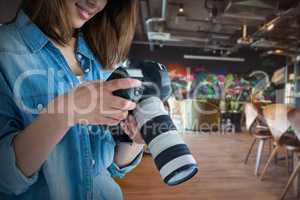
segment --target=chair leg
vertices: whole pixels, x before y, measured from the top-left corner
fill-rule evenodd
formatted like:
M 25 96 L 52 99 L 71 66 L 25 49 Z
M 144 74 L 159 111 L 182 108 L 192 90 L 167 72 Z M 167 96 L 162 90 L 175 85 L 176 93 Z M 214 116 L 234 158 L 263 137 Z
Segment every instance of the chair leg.
M 244 164 L 247 164 L 249 157 L 251 154 L 253 147 L 256 142 L 256 140 L 258 139 L 254 138 L 251 144 L 248 152 L 244 161 Z
M 285 197 L 287 193 L 289 188 L 293 182 L 294 179 L 298 173 L 300 169 L 300 161 L 299 163 L 298 161 L 297 166 L 294 170 L 288 181 L 287 185 L 285 187 L 280 199 L 283 200 Z
M 273 150 L 270 156 L 269 157 L 267 162 L 264 167 L 261 175 L 260 180 L 263 180 L 265 174 L 268 168 L 272 161 L 275 157 L 276 156 L 278 151 L 280 147 L 281 146 L 276 146 Z
M 269 156 L 271 154 L 272 150 L 273 140 L 271 139 L 269 139 Z
M 274 156 L 274 164 L 277 165 L 278 163 L 278 152 L 276 152 Z M 273 148 L 274 150 L 277 146 L 275 143 Z
M 291 166 L 289 158 L 289 151 L 290 150 L 286 149 L 285 154 L 285 158 L 287 166 L 288 173 L 290 174 L 291 172 Z
M 293 184 L 293 188 L 295 196 L 298 197 L 299 193 L 299 174 L 297 174 L 294 179 Z M 296 152 L 294 152 L 293 155 L 293 163 L 294 169 L 297 169 L 297 165 L 299 162 L 299 154 Z
M 262 156 L 264 144 L 265 140 L 261 139 L 260 139 L 258 147 L 257 154 L 255 169 L 255 176 L 258 176 L 259 169 Z

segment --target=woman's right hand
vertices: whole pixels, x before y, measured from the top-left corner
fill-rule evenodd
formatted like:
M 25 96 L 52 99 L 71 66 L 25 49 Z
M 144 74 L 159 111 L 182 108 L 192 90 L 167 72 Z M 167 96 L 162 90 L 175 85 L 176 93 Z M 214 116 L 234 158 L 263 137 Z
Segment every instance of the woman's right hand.
M 64 114 L 66 114 L 71 126 L 77 123 L 83 124 L 106 125 L 116 125 L 123 120 L 127 118 L 128 111 L 135 109 L 136 105 L 135 103 L 120 97 L 113 95 L 113 92 L 121 89 L 125 89 L 137 87 L 141 86 L 141 82 L 137 80 L 133 79 L 116 79 L 118 80 L 104 81 L 93 81 L 87 82 L 75 88 L 67 94 L 63 95 L 62 99 L 59 98 L 56 100 L 61 101 L 57 104 L 64 107 Z

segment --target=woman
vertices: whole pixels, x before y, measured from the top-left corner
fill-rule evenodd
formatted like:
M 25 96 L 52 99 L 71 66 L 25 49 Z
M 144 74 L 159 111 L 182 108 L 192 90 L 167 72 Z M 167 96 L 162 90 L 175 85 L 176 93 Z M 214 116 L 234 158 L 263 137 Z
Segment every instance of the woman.
M 0 152 L 0 199 L 101 199 L 122 199 L 122 192 L 111 176 L 123 176 L 138 164 L 142 156 L 143 143 L 136 129 L 135 119 L 127 116 L 128 111 L 134 109 L 136 105 L 132 102 L 112 95 L 112 91 L 140 86 L 141 82 L 131 79 L 125 79 L 103 82 L 106 76 L 105 69 L 111 69 L 126 58 L 134 33 L 137 14 L 137 1 L 133 0 L 25 0 L 14 21 L 0 28 Z M 132 145 L 116 144 L 106 127 L 117 124 L 126 119 L 122 126 L 125 132 L 135 141 Z

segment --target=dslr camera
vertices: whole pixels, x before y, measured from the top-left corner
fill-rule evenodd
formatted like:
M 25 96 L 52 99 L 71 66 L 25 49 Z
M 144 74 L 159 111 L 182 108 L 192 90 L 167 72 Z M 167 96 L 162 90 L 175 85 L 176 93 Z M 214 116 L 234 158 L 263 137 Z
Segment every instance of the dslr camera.
M 136 119 L 140 132 L 145 142 L 148 146 L 153 159 L 163 181 L 167 184 L 171 186 L 177 185 L 190 179 L 198 172 L 198 166 L 188 147 L 179 135 L 177 130 L 168 112 L 164 107 L 164 103 L 170 96 L 172 92 L 171 84 L 166 67 L 159 63 L 151 61 L 143 61 L 134 64 L 133 66 L 127 67 L 120 67 L 113 71 L 109 78 L 106 80 L 111 80 L 125 78 L 131 78 L 140 80 L 143 83 L 141 87 L 115 91 L 113 94 L 120 97 L 130 100 L 137 103 L 137 106 L 135 110 L 131 111 Z M 131 141 L 128 136 L 120 131 L 121 129 L 112 127 L 111 131 L 116 141 L 123 142 L 129 142 Z

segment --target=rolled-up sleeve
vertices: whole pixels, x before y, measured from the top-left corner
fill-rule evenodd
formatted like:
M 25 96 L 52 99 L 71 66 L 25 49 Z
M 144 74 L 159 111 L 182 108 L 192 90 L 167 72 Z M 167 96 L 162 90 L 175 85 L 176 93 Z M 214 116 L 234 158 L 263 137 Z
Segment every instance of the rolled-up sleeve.
M 108 170 L 113 178 L 114 177 L 124 178 L 126 174 L 133 170 L 141 161 L 143 156 L 143 151 L 140 153 L 139 153 L 137 157 L 127 166 L 121 168 L 115 163 L 112 164 L 108 169 Z
M 30 186 L 36 182 L 37 178 L 37 173 L 30 177 L 29 178 L 23 175 L 16 163 L 16 158 L 14 149 L 12 145 L 13 138 L 21 131 L 23 127 L 22 122 L 22 116 L 13 98 L 8 86 L 0 71 L 0 164 L 0 191 L 1 193 L 18 195 L 24 193 Z

